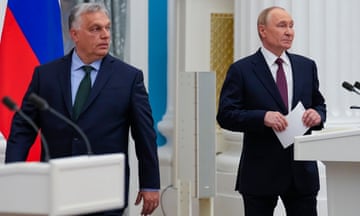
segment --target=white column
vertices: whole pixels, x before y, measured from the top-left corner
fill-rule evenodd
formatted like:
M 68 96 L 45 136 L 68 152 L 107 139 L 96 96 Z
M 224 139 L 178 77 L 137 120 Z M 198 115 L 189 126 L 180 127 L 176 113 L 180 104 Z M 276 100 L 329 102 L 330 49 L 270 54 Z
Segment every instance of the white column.
M 176 20 L 177 13 L 176 4 L 176 0 L 168 0 L 167 19 L 167 52 L 168 52 L 167 59 L 167 104 L 166 111 L 161 122 L 158 123 L 158 127 L 161 133 L 165 136 L 167 141 L 165 146 L 171 147 L 173 144 L 173 138 L 174 104 L 175 81 L 176 67 L 176 58 L 177 54 L 176 49 L 176 26 L 177 18 Z
M 172 173 L 171 165 L 173 160 L 174 148 L 174 111 L 175 83 L 175 78 L 177 70 L 176 64 L 177 58 L 176 43 L 177 45 L 177 30 L 177 4 L 176 0 L 168 0 L 167 17 L 167 53 L 167 102 L 166 111 L 162 119 L 158 124 L 158 129 L 161 133 L 166 139 L 166 144 L 159 148 L 159 157 L 162 174 L 161 179 L 163 185 L 167 185 L 176 180 L 172 178 L 173 171 Z
M 148 1 L 138 0 L 132 0 L 128 2 L 128 17 L 127 24 L 128 28 L 127 33 L 126 48 L 126 52 L 125 60 L 129 63 L 137 67 L 142 69 L 144 74 L 144 82 L 147 87 L 148 80 Z M 134 204 L 136 199 L 139 188 L 138 185 L 138 163 L 135 152 L 133 140 L 130 140 L 129 145 L 129 160 L 131 173 L 130 178 L 129 206 L 125 215 L 140 215 L 142 205 L 135 206 Z

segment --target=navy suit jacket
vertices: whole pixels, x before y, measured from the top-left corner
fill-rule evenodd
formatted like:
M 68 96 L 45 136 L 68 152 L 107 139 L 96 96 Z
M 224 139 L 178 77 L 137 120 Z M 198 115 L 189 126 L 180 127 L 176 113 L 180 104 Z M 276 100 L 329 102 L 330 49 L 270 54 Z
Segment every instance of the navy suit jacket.
M 264 116 L 267 111 L 278 111 L 286 115 L 288 111 L 286 109 L 269 68 L 260 50 L 254 54 L 239 60 L 231 65 L 226 76 L 221 93 L 218 110 L 217 119 L 221 127 L 233 131 L 244 132 L 243 147 L 237 177 L 236 189 L 242 193 L 256 195 L 277 195 L 286 191 L 293 182 L 300 192 L 307 193 L 313 193 L 319 191 L 319 178 L 317 165 L 315 161 L 294 161 L 293 156 L 293 145 L 285 149 L 282 146 L 272 129 L 264 125 Z M 306 109 L 313 108 L 320 114 L 322 123 L 316 128 L 310 129 L 321 129 L 326 118 L 326 109 L 323 97 L 319 91 L 319 84 L 316 65 L 314 61 L 302 56 L 287 53 L 291 63 L 293 75 L 293 89 L 292 108 L 294 108 L 300 101 Z
M 143 75 L 141 71 L 107 54 L 103 59 L 97 77 L 85 106 L 76 123 L 88 137 L 94 154 L 125 153 L 126 157 L 126 189 L 128 188 L 129 174 L 128 155 L 129 132 L 130 128 L 134 142 L 138 161 L 139 173 L 132 174 L 139 177 L 139 188 L 160 189 L 159 170 L 156 140 L 156 134 L 153 127 L 153 120 L 146 90 L 143 81 Z M 24 98 L 22 105 L 23 112 L 30 116 L 39 127 L 47 140 L 51 158 L 55 158 L 86 154 L 86 147 L 84 141 L 75 130 L 65 122 L 47 111 L 38 111 L 27 99 L 30 93 L 34 92 L 47 101 L 51 107 L 71 119 L 72 105 L 70 76 L 71 60 L 71 53 L 53 62 L 36 67 L 29 87 Z M 6 162 L 24 161 L 36 136 L 34 131 L 19 115 L 15 114 L 13 120 L 6 150 Z M 42 161 L 44 158 L 44 151 L 42 151 Z

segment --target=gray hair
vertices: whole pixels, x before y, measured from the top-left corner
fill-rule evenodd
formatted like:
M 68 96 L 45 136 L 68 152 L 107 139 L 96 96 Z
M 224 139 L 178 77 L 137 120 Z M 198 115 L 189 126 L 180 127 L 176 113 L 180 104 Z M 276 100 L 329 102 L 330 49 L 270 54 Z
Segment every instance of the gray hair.
M 68 21 L 69 29 L 74 28 L 78 29 L 80 26 L 80 16 L 85 13 L 101 12 L 105 13 L 109 18 L 110 16 L 109 12 L 107 9 L 102 3 L 81 3 L 72 8 L 72 9 L 70 12 L 69 18 Z
M 267 8 L 262 11 L 261 12 L 258 17 L 257 24 L 258 25 L 266 25 L 269 17 L 270 12 L 275 9 L 280 9 L 285 11 L 285 9 L 281 7 L 276 6 L 272 6 Z
M 259 25 L 264 25 L 266 26 L 268 22 L 270 12 L 275 9 L 280 9 L 285 11 L 285 9 L 281 7 L 276 6 L 272 6 L 272 7 L 265 8 L 259 15 L 257 21 L 258 30 L 258 34 L 260 38 L 261 39 L 262 39 L 259 31 Z

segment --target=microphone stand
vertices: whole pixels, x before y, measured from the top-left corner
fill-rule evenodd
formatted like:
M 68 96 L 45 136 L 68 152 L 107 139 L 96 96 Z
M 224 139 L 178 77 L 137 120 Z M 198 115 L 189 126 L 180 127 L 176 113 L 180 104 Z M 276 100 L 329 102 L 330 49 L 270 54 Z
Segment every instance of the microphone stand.
M 90 143 L 87 137 L 81 129 L 75 124 L 70 120 L 52 108 L 50 107 L 48 107 L 48 111 L 53 114 L 59 118 L 63 120 L 74 128 L 80 135 L 84 140 L 86 147 L 88 156 L 92 155 L 92 153 Z
M 360 95 L 360 92 L 355 89 L 352 90 L 352 91 L 359 95 Z
M 5 96 L 2 100 L 3 104 L 9 109 L 12 111 L 14 111 L 20 115 L 36 132 L 37 133 L 39 133 L 42 143 L 42 146 L 44 150 L 44 157 L 45 162 L 48 162 L 50 158 L 50 154 L 47 141 L 46 140 L 42 133 L 32 119 L 27 115 L 16 105 L 14 101 L 12 101 L 9 97 Z
M 353 91 L 359 95 L 360 95 L 359 91 L 355 89 L 359 89 L 360 91 L 360 83 L 357 81 L 356 81 L 353 86 L 354 86 L 354 87 Z M 357 106 L 354 105 L 350 106 L 350 109 L 360 109 L 360 106 Z
M 53 114 L 64 121 L 75 129 L 80 135 L 83 139 L 85 143 L 87 151 L 88 156 L 92 155 L 92 151 L 91 148 L 90 143 L 87 137 L 81 129 L 81 128 L 74 123 L 69 119 L 49 106 L 47 102 L 42 98 L 34 93 L 31 93 L 29 96 L 29 100 L 36 106 L 40 109 L 42 110 L 46 110 Z
M 354 92 L 359 95 L 360 95 L 360 92 L 357 90 L 355 89 L 360 89 L 360 82 L 358 82 L 356 81 L 354 85 L 352 85 L 349 83 L 345 81 L 342 83 L 342 87 L 349 91 Z M 352 105 L 351 107 L 350 105 L 350 109 L 360 109 L 360 106 L 356 106 Z

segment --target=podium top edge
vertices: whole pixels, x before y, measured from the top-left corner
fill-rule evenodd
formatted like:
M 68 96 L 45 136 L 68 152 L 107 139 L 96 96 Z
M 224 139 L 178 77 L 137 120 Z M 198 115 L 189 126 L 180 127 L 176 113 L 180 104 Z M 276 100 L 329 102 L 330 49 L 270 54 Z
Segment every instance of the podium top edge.
M 112 154 L 92 155 L 85 155 L 69 157 L 62 158 L 58 158 L 49 160 L 50 165 L 63 164 L 79 163 L 84 162 L 84 163 L 91 162 L 95 162 L 95 161 L 99 163 L 104 162 L 108 163 L 109 162 L 120 162 L 124 161 L 125 157 L 126 156 L 122 153 L 116 153 Z
M 99 165 L 103 164 L 114 163 L 123 163 L 125 159 L 125 155 L 122 153 L 118 153 L 114 154 L 92 155 L 86 155 L 62 158 L 52 159 L 47 163 L 45 162 L 16 162 L 0 165 L 0 175 L 3 174 L 16 173 L 20 172 L 24 173 L 29 172 L 33 173 L 36 172 L 40 173 L 44 173 L 48 172 L 51 166 L 63 164 L 63 165 L 70 164 L 80 164 L 95 163 Z
M 11 173 L 28 173 L 26 172 L 33 173 L 40 173 L 38 174 L 44 173 L 44 174 L 49 172 L 50 166 L 48 163 L 38 162 L 13 162 L 15 163 L 10 163 L 2 165 L 0 165 L 0 175 L 7 175 Z
M 295 141 L 300 140 L 312 139 L 312 137 L 327 136 L 325 137 L 331 138 L 336 137 L 349 136 L 360 135 L 360 128 L 340 128 L 336 129 L 328 129 L 330 130 L 324 129 L 320 131 L 313 131 L 313 133 L 309 135 L 299 136 L 295 136 Z

